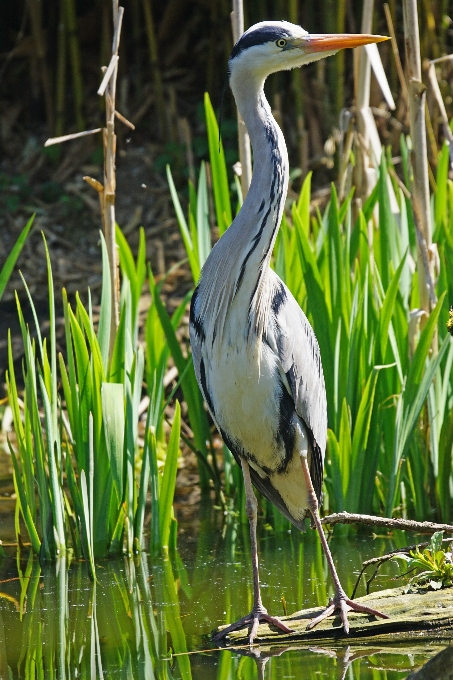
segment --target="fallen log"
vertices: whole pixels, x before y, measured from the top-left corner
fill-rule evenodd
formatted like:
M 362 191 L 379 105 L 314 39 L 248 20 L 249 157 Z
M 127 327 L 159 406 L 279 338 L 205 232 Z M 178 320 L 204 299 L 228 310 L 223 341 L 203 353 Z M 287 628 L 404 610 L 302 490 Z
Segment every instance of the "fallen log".
M 349 636 L 344 633 L 339 616 L 327 619 L 310 631 L 305 630 L 309 620 L 322 611 L 319 607 L 302 610 L 291 615 L 280 618 L 295 631 L 291 634 L 287 634 L 266 623 L 260 624 L 256 640 L 267 645 L 289 643 L 337 638 L 342 638 L 349 641 L 355 638 L 368 638 L 383 642 L 398 634 L 398 640 L 403 641 L 405 636 L 410 637 L 414 632 L 423 631 L 429 636 L 436 637 L 453 638 L 453 587 L 439 590 L 419 589 L 415 592 L 406 593 L 403 588 L 389 589 L 358 598 L 356 601 L 381 611 L 391 617 L 385 620 L 366 615 L 351 612 L 347 615 L 351 626 Z M 247 628 L 231 632 L 228 638 L 229 645 L 237 646 L 247 644 Z M 226 626 L 220 626 L 219 631 Z

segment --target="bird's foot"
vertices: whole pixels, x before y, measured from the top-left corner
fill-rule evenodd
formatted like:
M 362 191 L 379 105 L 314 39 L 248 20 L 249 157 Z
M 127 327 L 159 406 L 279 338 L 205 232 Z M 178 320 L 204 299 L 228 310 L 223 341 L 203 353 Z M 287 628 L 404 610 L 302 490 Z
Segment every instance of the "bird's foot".
M 278 618 L 270 615 L 264 607 L 262 608 L 253 609 L 251 613 L 245 616 L 213 636 L 213 641 L 217 642 L 223 639 L 231 632 L 239 629 L 245 626 L 251 626 L 249 634 L 249 644 L 252 645 L 258 630 L 259 623 L 263 621 L 272 624 L 281 630 L 287 633 L 293 633 L 294 631 Z
M 349 623 L 347 615 L 348 611 L 354 611 L 368 614 L 386 619 L 390 618 L 389 616 L 379 611 L 365 605 L 360 604 L 348 598 L 346 594 L 341 590 L 335 594 L 334 598 L 330 600 L 329 605 L 319 616 L 313 618 L 307 626 L 307 630 L 310 630 L 319 623 L 333 614 L 338 611 L 342 621 L 345 633 L 349 634 Z

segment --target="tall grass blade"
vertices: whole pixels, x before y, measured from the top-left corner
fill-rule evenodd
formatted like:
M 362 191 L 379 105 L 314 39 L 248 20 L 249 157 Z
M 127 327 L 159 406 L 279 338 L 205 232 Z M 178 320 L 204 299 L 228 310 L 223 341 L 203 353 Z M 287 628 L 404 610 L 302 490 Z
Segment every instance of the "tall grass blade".
M 110 272 L 108 252 L 104 237 L 101 231 L 102 265 L 102 286 L 100 312 L 97 335 L 104 368 L 104 371 L 107 372 L 109 355 L 112 309 L 112 294 L 111 287 L 112 285 Z
M 398 400 L 396 419 L 396 435 L 386 509 L 389 517 L 394 508 L 397 489 L 399 485 L 400 463 L 405 452 L 410 443 L 421 410 L 428 393 L 432 380 L 449 345 L 448 335 L 442 344 L 436 357 L 427 360 L 440 311 L 442 306 L 444 295 L 443 295 L 430 315 L 419 341 L 415 354 L 410 365 L 403 391 Z
M 181 419 L 181 414 L 179 402 L 176 402 L 173 424 L 167 449 L 164 472 L 159 493 L 159 524 L 160 544 L 164 550 L 168 550 L 170 534 L 170 528 L 177 469 L 177 464 L 179 453 L 180 423 Z
M 219 131 L 216 118 L 208 93 L 205 93 L 204 101 L 210 160 L 212 172 L 212 178 L 216 217 L 220 235 L 222 235 L 232 222 L 232 216 L 229 185 L 225 160 L 222 142 L 219 138 Z
M 22 230 L 13 247 L 6 260 L 0 270 L 0 301 L 2 297 L 15 265 L 34 221 L 35 215 L 32 215 Z
M 103 383 L 101 388 L 102 402 L 102 415 L 106 444 L 113 484 L 116 492 L 118 506 L 122 498 L 124 485 L 124 447 L 125 425 L 124 392 L 123 385 L 116 383 Z

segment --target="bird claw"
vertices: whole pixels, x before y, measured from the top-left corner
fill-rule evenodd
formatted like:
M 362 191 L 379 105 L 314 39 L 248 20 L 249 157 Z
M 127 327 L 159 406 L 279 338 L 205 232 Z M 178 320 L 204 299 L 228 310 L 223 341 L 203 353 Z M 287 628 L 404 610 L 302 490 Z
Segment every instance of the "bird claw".
M 364 613 L 385 619 L 389 619 L 389 616 L 379 611 L 365 605 L 360 604 L 348 598 L 344 592 L 339 592 L 334 598 L 330 600 L 329 605 L 320 615 L 311 620 L 306 629 L 310 630 L 316 626 L 319 623 L 333 614 L 338 609 L 342 621 L 345 633 L 349 634 L 349 623 L 347 615 L 348 611 L 354 611 Z
M 259 623 L 263 621 L 272 624 L 284 632 L 289 633 L 295 632 L 287 626 L 279 618 L 269 615 L 264 608 L 259 610 L 254 610 L 249 614 L 245 616 L 213 636 L 212 641 L 217 642 L 226 637 L 232 631 L 237 630 L 245 626 L 251 625 L 249 636 L 249 644 L 252 645 L 258 630 Z

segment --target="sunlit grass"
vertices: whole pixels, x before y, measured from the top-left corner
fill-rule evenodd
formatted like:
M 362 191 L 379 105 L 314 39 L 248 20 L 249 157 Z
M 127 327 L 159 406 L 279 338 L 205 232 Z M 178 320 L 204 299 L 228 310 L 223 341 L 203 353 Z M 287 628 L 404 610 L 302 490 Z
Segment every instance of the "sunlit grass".
M 148 353 L 150 404 L 143 450 L 138 447 L 139 408 L 142 397 L 146 355 L 138 341 L 138 303 L 147 272 L 145 261 L 145 244 L 142 236 L 136 262 L 122 234 L 117 232 L 122 274 L 120 318 L 110 359 L 111 284 L 106 246 L 102 238 L 103 280 L 99 320 L 95 327 L 90 297 L 87 309 L 77 295 L 74 310 L 63 289 L 65 356 L 57 354 L 54 291 L 51 262 L 47 251 L 50 339 L 42 338 L 32 298 L 28 295 L 35 321 L 36 341 L 25 324 L 18 297 L 17 304 L 25 353 L 23 365 L 24 393 L 18 391 L 11 345 L 9 340 L 8 397 L 12 409 L 17 441 L 17 450 L 10 444 L 19 509 L 35 553 L 47 560 L 73 552 L 88 559 L 93 575 L 95 558 L 137 551 L 144 547 L 144 521 L 150 478 L 158 501 L 152 517 L 160 529 L 152 538 L 153 549 L 168 548 L 172 521 L 172 506 L 179 446 L 180 425 L 179 408 L 177 403 L 163 476 L 155 461 L 156 440 L 167 446 L 163 429 L 163 376 L 167 355 L 162 349 L 155 351 L 156 363 L 150 362 L 151 348 Z M 18 538 L 20 533 L 19 514 L 16 523 Z M 149 316 L 156 316 L 153 302 Z M 154 346 L 150 335 L 149 346 Z

